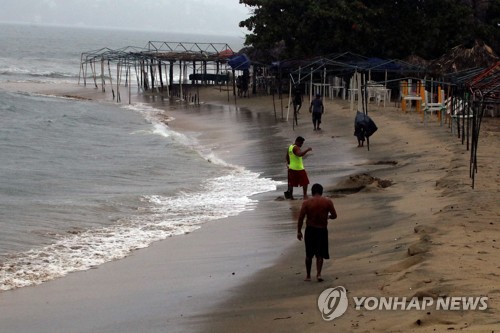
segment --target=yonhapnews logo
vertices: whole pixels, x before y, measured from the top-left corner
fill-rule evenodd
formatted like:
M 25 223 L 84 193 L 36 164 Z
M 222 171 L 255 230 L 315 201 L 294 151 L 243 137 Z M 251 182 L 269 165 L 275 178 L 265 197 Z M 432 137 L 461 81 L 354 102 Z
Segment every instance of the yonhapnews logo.
M 429 309 L 451 311 L 483 311 L 488 309 L 488 296 L 472 297 L 456 296 L 431 298 L 433 297 L 424 297 L 420 298 L 416 297 L 364 297 L 352 297 L 355 310 L 365 310 L 369 311 L 380 310 L 404 310 L 408 311 L 413 310 L 421 311 Z M 349 303 L 346 290 L 342 285 L 337 287 L 325 289 L 318 297 L 318 307 L 324 320 L 330 321 L 341 316 L 346 312 Z
M 339 287 L 329 288 L 323 291 L 318 298 L 318 306 L 324 320 L 326 321 L 330 321 L 344 314 L 347 309 L 348 305 L 347 292 L 345 288 L 341 286 L 337 286 Z

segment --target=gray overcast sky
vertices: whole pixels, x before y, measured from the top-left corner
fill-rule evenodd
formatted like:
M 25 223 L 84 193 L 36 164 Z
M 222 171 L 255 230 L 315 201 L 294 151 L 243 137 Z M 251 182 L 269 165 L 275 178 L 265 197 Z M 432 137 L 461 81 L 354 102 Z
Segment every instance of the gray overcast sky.
M 238 27 L 238 23 L 249 16 L 249 8 L 235 0 L 1 0 L 0 22 L 12 22 L 55 25 L 90 27 L 101 27 L 146 30 L 195 33 L 210 35 L 223 35 L 244 36 L 246 31 Z

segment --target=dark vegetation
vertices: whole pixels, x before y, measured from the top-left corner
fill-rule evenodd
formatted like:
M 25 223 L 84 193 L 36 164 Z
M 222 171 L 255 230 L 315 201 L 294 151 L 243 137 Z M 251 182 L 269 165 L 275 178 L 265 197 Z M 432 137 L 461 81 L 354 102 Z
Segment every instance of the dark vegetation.
M 400 59 L 414 57 L 430 60 L 439 58 L 453 48 L 461 45 L 466 48 L 471 48 L 478 40 L 487 45 L 498 55 L 500 48 L 500 0 L 240 0 L 240 4 L 248 6 L 251 12 L 250 17 L 240 23 L 240 27 L 246 27 L 250 32 L 246 37 L 247 52 L 252 54 L 251 59 L 266 62 L 285 59 L 302 59 L 335 53 L 350 52 L 369 57 Z

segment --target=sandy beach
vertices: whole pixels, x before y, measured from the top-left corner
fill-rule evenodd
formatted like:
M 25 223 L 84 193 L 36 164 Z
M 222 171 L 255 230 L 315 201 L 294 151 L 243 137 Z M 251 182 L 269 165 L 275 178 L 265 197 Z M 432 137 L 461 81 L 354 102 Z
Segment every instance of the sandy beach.
M 483 120 L 478 151 L 478 168 L 473 189 L 469 171 L 470 151 L 449 129 L 433 119 L 424 124 L 421 114 L 414 112 L 403 113 L 393 102 L 384 107 L 369 104 L 370 115 L 379 128 L 370 141 L 370 149 L 358 148 L 353 132 L 354 115 L 347 101 L 327 98 L 321 131 L 314 131 L 306 105 L 301 111 L 298 128 L 292 129 L 291 119 L 287 121 L 287 97 L 273 101 L 272 96 L 254 96 L 235 100 L 222 89 L 208 87 L 199 91 L 203 106 L 170 107 L 164 116 L 176 118 L 167 125 L 182 132 L 203 132 L 199 139 L 225 161 L 246 167 L 283 183 L 276 191 L 257 195 L 257 208 L 237 216 L 207 223 L 193 233 L 169 238 L 123 259 L 39 285 L 0 293 L 0 332 L 234 332 L 306 332 L 327 331 L 350 332 L 440 332 L 454 330 L 473 332 L 497 332 L 500 328 L 499 302 L 500 268 L 498 261 L 500 234 L 499 186 L 500 182 L 499 141 L 500 119 L 487 117 Z M 302 200 L 284 200 L 286 169 L 284 158 L 286 148 L 298 134 L 306 138 L 305 146 L 314 148 L 304 162 L 311 182 L 323 184 L 338 213 L 338 219 L 330 222 L 329 231 L 331 260 L 324 261 L 323 282 L 304 282 L 304 244 L 296 239 L 296 221 Z M 343 316 L 326 322 L 318 309 L 318 297 L 326 288 L 345 287 L 349 301 L 354 297 L 429 297 L 434 300 L 448 296 L 466 297 L 487 296 L 487 310 L 437 310 L 432 307 L 421 310 L 356 310 L 352 301 Z M 35 92 L 111 101 L 111 93 L 102 93 L 90 87 L 68 86 Z M 166 107 L 161 97 L 134 94 L 132 102 L 150 103 L 159 108 Z M 30 90 L 13 86 L 9 90 Z

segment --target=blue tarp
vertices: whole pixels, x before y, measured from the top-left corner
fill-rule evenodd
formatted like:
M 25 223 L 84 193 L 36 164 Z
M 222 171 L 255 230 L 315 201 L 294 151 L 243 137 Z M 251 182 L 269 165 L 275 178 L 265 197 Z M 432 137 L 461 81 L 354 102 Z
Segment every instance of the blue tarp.
M 250 60 L 246 54 L 242 54 L 240 55 L 234 56 L 229 59 L 228 62 L 232 69 L 237 70 L 242 70 L 249 69 L 251 64 Z
M 367 66 L 368 64 L 369 69 L 382 70 L 394 71 L 401 70 L 402 66 L 394 61 L 395 60 L 389 60 L 377 58 L 370 58 L 366 60 Z

